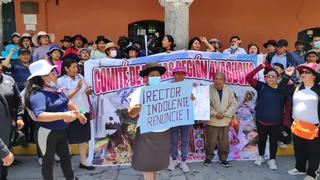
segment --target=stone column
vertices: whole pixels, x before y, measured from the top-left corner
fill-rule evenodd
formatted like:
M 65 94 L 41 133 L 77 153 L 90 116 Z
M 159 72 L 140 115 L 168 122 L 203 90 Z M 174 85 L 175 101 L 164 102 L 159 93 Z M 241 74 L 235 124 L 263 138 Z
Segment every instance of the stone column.
M 165 8 L 165 34 L 168 34 L 173 36 L 175 40 L 176 48 L 178 50 L 183 49 L 187 49 L 188 45 L 189 35 L 189 7 L 193 1 L 194 0 L 159 0 L 160 4 Z

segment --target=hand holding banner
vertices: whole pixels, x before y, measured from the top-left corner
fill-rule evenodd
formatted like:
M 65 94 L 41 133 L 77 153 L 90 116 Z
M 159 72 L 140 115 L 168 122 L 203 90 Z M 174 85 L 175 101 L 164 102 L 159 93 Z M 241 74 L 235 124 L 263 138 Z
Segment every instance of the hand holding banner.
M 192 82 L 182 81 L 184 82 L 170 83 L 166 84 L 164 83 L 159 86 L 146 86 L 141 90 L 140 99 L 141 104 L 140 121 L 139 119 L 141 133 L 144 133 L 153 131 L 157 131 L 177 126 L 194 124 L 194 109 L 193 104 L 191 99 L 192 89 Z

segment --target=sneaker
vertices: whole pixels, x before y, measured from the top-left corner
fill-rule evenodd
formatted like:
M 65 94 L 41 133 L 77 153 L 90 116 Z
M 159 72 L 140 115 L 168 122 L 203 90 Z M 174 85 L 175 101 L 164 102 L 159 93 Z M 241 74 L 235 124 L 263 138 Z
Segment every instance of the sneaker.
M 273 159 L 272 159 L 268 161 L 269 168 L 272 170 L 277 170 L 277 168 L 276 161 Z
M 42 158 L 39 158 L 38 161 L 38 163 L 41 167 L 42 165 Z
M 317 180 L 313 177 L 308 175 L 302 180 Z
M 223 167 L 227 168 L 231 166 L 230 165 L 228 161 L 224 160 L 220 161 L 220 163 L 221 163 Z
M 178 161 L 176 160 L 170 160 L 170 161 L 169 165 L 167 169 L 171 171 L 173 171 L 178 164 Z
M 287 147 L 287 145 L 282 142 L 278 141 L 278 146 L 282 149 L 288 148 Z
M 302 172 L 298 170 L 295 168 L 292 169 L 287 171 L 289 173 L 287 174 L 294 175 L 305 175 L 306 173 L 307 172 Z
M 183 160 L 180 164 L 180 167 L 184 173 L 186 173 L 190 172 L 189 168 L 186 162 L 184 161 Z
M 210 166 L 212 162 L 210 159 L 205 159 L 204 164 L 206 166 Z
M 265 162 L 265 160 L 263 156 L 259 156 L 255 162 L 254 163 L 255 165 L 260 166 Z

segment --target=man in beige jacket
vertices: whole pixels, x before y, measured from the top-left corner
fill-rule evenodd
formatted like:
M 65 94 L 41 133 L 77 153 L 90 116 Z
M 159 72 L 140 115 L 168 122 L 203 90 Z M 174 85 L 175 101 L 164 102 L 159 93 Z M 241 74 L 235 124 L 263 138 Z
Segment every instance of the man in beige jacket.
M 206 160 L 204 161 L 204 165 L 210 165 L 212 160 L 214 156 L 214 151 L 217 144 L 218 146 L 218 154 L 221 164 L 225 167 L 229 167 L 229 164 L 227 160 L 228 155 L 229 151 L 229 123 L 234 115 L 235 114 L 237 102 L 236 101 L 235 95 L 232 89 L 225 84 L 226 79 L 225 78 L 225 74 L 221 72 L 217 72 L 213 78 L 214 84 L 210 86 L 210 116 L 211 114 L 210 120 L 207 124 L 206 129 L 207 129 L 205 151 L 206 149 Z

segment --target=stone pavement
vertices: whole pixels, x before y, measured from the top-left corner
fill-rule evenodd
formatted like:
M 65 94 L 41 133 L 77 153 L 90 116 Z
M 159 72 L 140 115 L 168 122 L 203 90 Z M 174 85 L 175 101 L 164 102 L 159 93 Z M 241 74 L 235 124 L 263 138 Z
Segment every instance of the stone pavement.
M 205 166 L 201 163 L 189 163 L 189 165 L 191 172 L 185 174 L 178 168 L 174 171 L 171 172 L 167 170 L 161 171 L 158 180 L 302 180 L 303 176 L 289 176 L 286 171 L 294 166 L 294 156 L 282 156 L 277 159 L 278 169 L 277 171 L 270 170 L 265 163 L 262 167 L 258 167 L 253 164 L 253 161 L 230 161 L 231 168 L 223 168 L 219 163 L 214 163 L 210 166 Z M 75 155 L 72 159 L 75 173 L 79 178 L 81 180 L 92 180 L 96 179 L 111 180 L 143 180 L 142 173 L 136 171 L 128 166 L 106 167 L 97 167 L 95 171 L 90 171 L 80 170 L 78 167 L 79 157 Z M 41 179 L 41 171 L 40 167 L 37 163 L 37 157 L 33 156 L 19 156 L 15 158 L 23 163 L 9 168 L 9 180 L 37 180 Z M 62 180 L 64 179 L 58 163 L 54 168 L 55 179 Z

